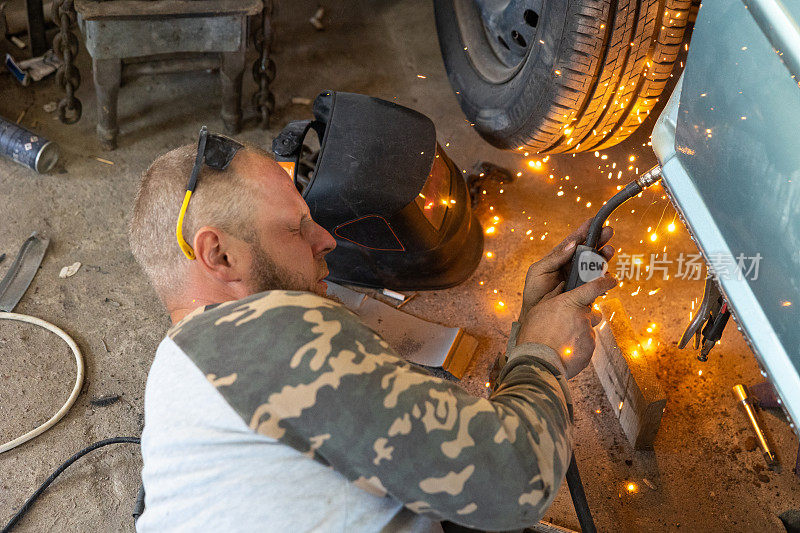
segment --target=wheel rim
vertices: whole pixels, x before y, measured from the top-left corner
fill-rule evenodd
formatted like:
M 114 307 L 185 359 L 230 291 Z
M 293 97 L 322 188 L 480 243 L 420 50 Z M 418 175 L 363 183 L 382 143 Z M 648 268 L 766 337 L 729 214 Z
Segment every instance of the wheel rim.
M 525 63 L 530 53 L 539 43 L 538 37 L 539 17 L 542 11 L 542 0 L 453 0 L 454 9 L 464 50 L 477 73 L 487 81 L 496 84 L 504 83 L 513 77 Z

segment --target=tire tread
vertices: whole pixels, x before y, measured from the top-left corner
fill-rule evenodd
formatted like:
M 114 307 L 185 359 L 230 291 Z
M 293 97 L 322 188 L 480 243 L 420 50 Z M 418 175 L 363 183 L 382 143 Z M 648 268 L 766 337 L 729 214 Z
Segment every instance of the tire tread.
M 542 153 L 571 153 L 608 148 L 626 139 L 649 114 L 657 103 L 678 59 L 693 6 L 693 0 L 570 0 L 564 29 L 550 80 L 551 90 L 543 91 L 533 83 L 527 83 L 522 95 L 507 107 L 510 129 L 490 131 L 491 123 L 482 124 L 468 116 L 481 134 L 494 145 L 504 148 Z M 530 102 L 537 100 L 537 105 L 533 109 Z

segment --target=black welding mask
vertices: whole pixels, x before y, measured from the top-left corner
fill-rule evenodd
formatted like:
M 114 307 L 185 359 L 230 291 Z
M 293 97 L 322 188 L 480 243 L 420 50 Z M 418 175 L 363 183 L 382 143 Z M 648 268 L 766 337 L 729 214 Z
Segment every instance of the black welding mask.
M 277 160 L 292 177 L 297 188 L 308 205 L 313 219 L 335 237 L 338 246 L 326 257 L 332 281 L 372 287 L 405 290 L 439 289 L 461 284 L 474 270 L 482 257 L 483 237 L 480 225 L 473 213 L 467 188 L 462 174 L 437 143 L 435 128 L 431 120 L 419 112 L 381 99 L 357 94 L 328 91 L 317 96 L 313 105 L 314 120 L 292 121 L 273 142 L 273 151 Z M 314 133 L 320 146 L 318 151 L 309 149 Z

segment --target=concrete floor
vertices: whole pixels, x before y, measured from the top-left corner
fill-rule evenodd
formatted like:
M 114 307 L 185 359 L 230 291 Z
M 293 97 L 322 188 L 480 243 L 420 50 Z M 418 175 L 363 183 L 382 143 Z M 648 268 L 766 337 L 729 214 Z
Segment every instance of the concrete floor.
M 0 75 L 0 114 L 13 120 L 26 110 L 22 123 L 60 144 L 64 156 L 56 171 L 43 177 L 3 159 L 0 163 L 0 250 L 11 256 L 34 229 L 47 234 L 52 242 L 41 269 L 17 310 L 49 320 L 70 332 L 83 350 L 87 368 L 87 381 L 75 406 L 55 428 L 0 458 L 0 523 L 4 523 L 38 485 L 60 462 L 91 442 L 117 435 L 139 435 L 143 422 L 143 389 L 154 351 L 168 326 L 168 319 L 127 249 L 126 226 L 139 175 L 156 155 L 181 144 L 193 143 L 202 123 L 220 131 L 217 78 L 209 72 L 135 80 L 120 92 L 121 135 L 118 150 L 103 154 L 94 134 L 94 97 L 86 51 L 81 52 L 84 117 L 76 126 L 63 126 L 41 106 L 60 97 L 51 79 L 27 90 L 15 85 L 8 74 Z M 248 127 L 241 137 L 268 147 L 277 130 L 289 120 L 309 117 L 309 108 L 290 104 L 292 96 L 312 97 L 327 88 L 367 93 L 414 107 L 435 120 L 439 139 L 457 163 L 468 170 L 478 160 L 489 160 L 524 172 L 514 184 L 489 187 L 477 211 L 484 224 L 499 215 L 496 235 L 487 237 L 486 250 L 494 252 L 461 287 L 422 294 L 404 308 L 414 315 L 465 328 L 480 339 L 479 359 L 464 381 L 471 391 L 482 394 L 489 364 L 501 351 L 518 305 L 525 269 L 612 195 L 617 185 L 635 177 L 627 158 L 642 171 L 656 161 L 646 141 L 653 124 L 646 123 L 635 137 L 604 153 L 606 160 L 587 154 L 549 158 L 540 171 L 531 171 L 522 155 L 499 152 L 486 144 L 469 128 L 448 85 L 439 53 L 430 2 L 422 0 L 372 2 L 354 0 L 326 5 L 325 31 L 317 33 L 307 21 L 316 9 L 317 2 L 278 3 L 275 54 L 279 72 L 274 86 L 278 107 L 271 132 Z M 761 381 L 755 359 L 734 327 L 729 328 L 707 363 L 698 363 L 693 353 L 675 349 L 694 299 L 701 296 L 703 282 L 675 279 L 627 283 L 614 291 L 630 312 L 635 330 L 652 338 L 655 348 L 646 353 L 669 397 L 662 426 L 653 451 L 634 451 L 628 443 L 591 367 L 574 380 L 576 453 L 597 524 L 602 531 L 783 531 L 776 514 L 800 506 L 799 483 L 792 470 L 798 441 L 778 414 L 764 413 L 763 419 L 784 466 L 782 474 L 765 470 L 762 456 L 747 440 L 752 435 L 730 392 L 733 384 Z M 140 455 L 132 444 L 100 450 L 68 469 L 19 525 L 18 531 L 132 531 L 130 511 L 139 481 Z M 45 332 L 0 321 L 0 441 L 6 441 L 42 422 L 61 405 L 72 385 L 75 366 L 67 349 Z M 674 234 L 665 230 L 676 214 L 657 187 L 626 205 L 615 218 L 615 246 L 628 254 L 667 250 L 671 257 L 696 251 L 680 221 Z M 578 529 L 568 492 L 563 486 L 545 519 Z M 90 400 L 110 394 L 122 395 L 121 401 L 106 407 L 92 407 Z M 60 280 L 58 270 L 78 260 L 84 265 L 74 277 Z M 606 178 L 613 161 L 623 170 L 620 180 Z M 661 236 L 655 244 L 648 240 L 648 226 Z M 629 481 L 639 485 L 635 494 L 624 490 Z M 650 323 L 657 324 L 654 334 L 644 332 Z

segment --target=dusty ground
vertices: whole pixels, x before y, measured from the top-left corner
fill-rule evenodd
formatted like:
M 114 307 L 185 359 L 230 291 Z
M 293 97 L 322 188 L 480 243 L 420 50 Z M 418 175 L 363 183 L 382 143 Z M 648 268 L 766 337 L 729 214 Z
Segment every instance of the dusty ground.
M 66 418 L 46 434 L 0 457 L 0 523 L 4 523 L 42 480 L 67 457 L 90 442 L 116 435 L 139 435 L 143 422 L 143 388 L 153 354 L 169 323 L 127 248 L 126 234 L 128 214 L 140 173 L 158 153 L 194 140 L 201 124 L 220 130 L 217 78 L 205 72 L 135 80 L 120 93 L 121 134 L 118 151 L 103 154 L 96 139 L 93 89 L 85 50 L 82 59 L 84 119 L 73 127 L 62 126 L 41 107 L 58 97 L 51 79 L 31 89 L 18 88 L 7 74 L 0 75 L 0 114 L 14 120 L 26 109 L 22 122 L 60 144 L 64 156 L 56 172 L 41 177 L 6 160 L 0 161 L 0 250 L 13 257 L 20 243 L 35 229 L 48 234 L 52 243 L 39 273 L 17 310 L 52 321 L 74 336 L 86 358 L 87 380 L 80 397 Z M 354 0 L 329 4 L 325 32 L 316 32 L 307 21 L 316 9 L 316 2 L 279 3 L 275 55 L 279 71 L 274 87 L 279 108 L 269 133 L 248 127 L 241 137 L 268 146 L 277 129 L 289 120 L 308 117 L 309 109 L 289 103 L 292 96 L 312 97 L 325 88 L 368 93 L 412 106 L 432 117 L 451 157 L 464 168 L 487 159 L 524 172 L 514 184 L 490 186 L 477 212 L 484 223 L 499 215 L 496 235 L 487 238 L 486 250 L 494 252 L 462 286 L 421 295 L 404 308 L 411 314 L 463 327 L 480 339 L 480 358 L 465 381 L 472 391 L 481 391 L 489 362 L 501 351 L 520 298 L 524 269 L 597 208 L 621 184 L 634 176 L 629 163 L 644 171 L 655 159 L 646 143 L 651 124 L 601 159 L 593 154 L 553 157 L 533 172 L 520 155 L 502 153 L 482 142 L 466 123 L 449 88 L 439 54 L 430 2 L 422 0 L 374 3 Z M 781 474 L 764 470 L 760 453 L 748 445 L 749 430 L 730 393 L 734 383 L 756 384 L 760 379 L 756 361 L 733 326 L 705 364 L 675 347 L 694 300 L 701 295 L 702 282 L 675 279 L 628 282 L 615 291 L 633 317 L 634 328 L 656 346 L 647 353 L 669 397 L 659 437 L 653 451 L 634 451 L 627 443 L 591 367 L 574 380 L 576 453 L 599 528 L 604 531 L 782 531 L 777 513 L 800 506 L 800 494 L 793 469 L 797 440 L 778 414 L 762 415 L 784 467 Z M 135 446 L 121 445 L 96 452 L 64 473 L 23 521 L 18 531 L 132 531 L 130 510 L 139 481 L 140 457 Z M 0 440 L 5 441 L 42 422 L 59 406 L 72 386 L 74 362 L 61 342 L 32 327 L 0 322 Z M 667 250 L 671 257 L 696 251 L 680 221 L 674 234 L 666 230 L 675 213 L 658 188 L 630 202 L 615 218 L 615 246 L 628 254 Z M 565 486 L 545 518 L 561 525 L 578 528 Z M 110 394 L 121 395 L 121 401 L 106 407 L 92 407 L 90 400 Z M 84 265 L 74 277 L 60 280 L 58 270 L 78 260 Z M 632 495 L 624 489 L 630 481 L 639 486 Z M 113 161 L 113 166 L 95 160 L 95 155 Z M 660 235 L 655 244 L 647 239 L 653 231 Z M 644 331 L 655 322 L 654 333 Z

